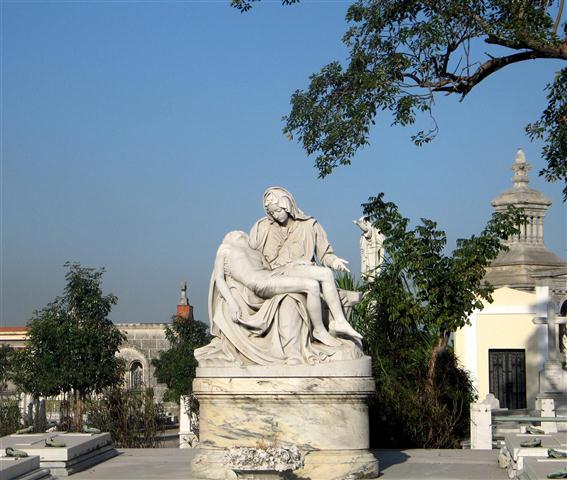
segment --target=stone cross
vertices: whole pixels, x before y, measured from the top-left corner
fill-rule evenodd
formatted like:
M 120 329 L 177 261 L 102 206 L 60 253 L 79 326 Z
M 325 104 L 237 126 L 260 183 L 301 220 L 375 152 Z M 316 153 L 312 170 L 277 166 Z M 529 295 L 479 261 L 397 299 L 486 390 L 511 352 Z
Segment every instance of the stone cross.
M 562 359 L 561 358 L 559 332 L 559 324 L 567 324 L 567 319 L 564 317 L 558 317 L 556 314 L 554 304 L 551 300 L 549 292 L 549 287 L 545 286 L 537 286 L 536 291 L 537 299 L 539 306 L 546 302 L 545 311 L 539 312 L 544 314 L 533 318 L 533 323 L 537 325 L 547 325 L 548 355 L 548 362 L 557 363 L 561 363 Z

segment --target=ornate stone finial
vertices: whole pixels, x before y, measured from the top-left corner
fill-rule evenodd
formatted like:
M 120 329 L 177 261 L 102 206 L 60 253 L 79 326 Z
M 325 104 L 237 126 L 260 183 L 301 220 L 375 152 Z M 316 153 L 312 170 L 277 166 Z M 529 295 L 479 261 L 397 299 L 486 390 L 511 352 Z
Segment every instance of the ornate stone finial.
M 186 281 L 181 282 L 181 290 L 180 299 L 178 303 L 178 305 L 189 305 L 189 303 L 187 295 L 187 290 L 188 286 Z
M 512 180 L 516 188 L 529 184 L 529 178 L 528 173 L 531 168 L 531 166 L 527 161 L 524 153 L 522 149 L 518 149 L 515 160 L 512 166 L 512 170 L 514 171 L 514 176 Z

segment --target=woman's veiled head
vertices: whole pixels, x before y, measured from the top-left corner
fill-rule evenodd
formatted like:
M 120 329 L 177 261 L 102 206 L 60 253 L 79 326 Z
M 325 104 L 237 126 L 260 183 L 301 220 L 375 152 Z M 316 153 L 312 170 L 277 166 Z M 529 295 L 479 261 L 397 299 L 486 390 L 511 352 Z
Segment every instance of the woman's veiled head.
M 298 207 L 291 193 L 284 188 L 275 186 L 269 188 L 264 192 L 263 201 L 264 208 L 268 216 L 279 223 L 284 223 L 288 216 L 296 220 L 303 220 L 309 218 Z

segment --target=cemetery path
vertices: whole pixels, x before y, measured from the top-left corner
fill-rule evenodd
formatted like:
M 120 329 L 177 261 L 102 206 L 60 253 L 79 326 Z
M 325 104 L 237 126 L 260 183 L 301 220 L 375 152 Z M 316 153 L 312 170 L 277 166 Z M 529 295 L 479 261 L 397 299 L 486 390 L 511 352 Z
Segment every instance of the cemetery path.
M 505 470 L 498 468 L 497 450 L 486 451 L 478 450 L 412 450 L 372 450 L 380 462 L 381 475 L 380 480 L 396 479 L 413 480 L 504 480 L 508 478 Z M 190 449 L 162 448 L 160 449 L 119 449 L 120 455 L 85 471 L 73 475 L 73 480 L 196 480 L 188 477 L 190 459 L 194 452 Z
M 407 450 L 372 450 L 379 460 L 381 473 L 380 479 L 429 480 L 485 480 L 508 479 L 506 470 L 498 468 L 498 450 L 464 450 L 460 449 L 448 450 L 435 450 L 409 449 Z

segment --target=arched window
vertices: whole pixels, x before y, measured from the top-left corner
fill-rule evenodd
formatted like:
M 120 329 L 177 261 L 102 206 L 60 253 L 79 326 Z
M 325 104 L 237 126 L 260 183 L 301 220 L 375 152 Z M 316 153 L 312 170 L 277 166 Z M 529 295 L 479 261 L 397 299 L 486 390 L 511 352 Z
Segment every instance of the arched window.
M 134 389 L 138 389 L 142 388 L 143 382 L 143 368 L 142 364 L 138 361 L 134 361 L 130 367 L 130 388 Z

